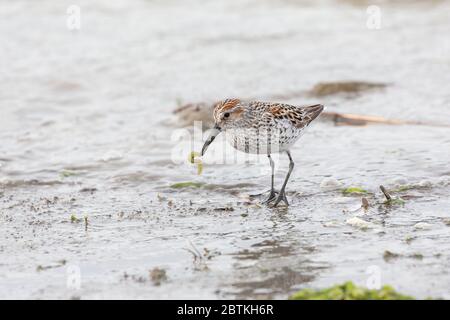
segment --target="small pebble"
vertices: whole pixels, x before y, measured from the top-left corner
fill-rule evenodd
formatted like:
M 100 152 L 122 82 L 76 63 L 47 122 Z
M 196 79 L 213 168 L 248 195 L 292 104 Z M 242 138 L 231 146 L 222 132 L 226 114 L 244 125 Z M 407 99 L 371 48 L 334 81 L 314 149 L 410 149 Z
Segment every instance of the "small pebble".
M 333 221 L 328 221 L 323 223 L 323 226 L 326 227 L 339 227 L 339 222 L 335 220 L 331 220 Z
M 416 229 L 421 230 L 427 230 L 432 228 L 432 224 L 426 223 L 424 222 L 420 222 L 414 225 L 415 230 Z
M 324 191 L 327 191 L 339 189 L 342 185 L 343 184 L 336 179 L 331 177 L 327 177 L 329 178 L 324 178 L 320 184 L 320 188 Z
M 371 224 L 367 221 L 364 220 L 357 217 L 354 217 L 347 220 L 346 219 L 346 224 L 351 225 L 349 226 L 355 227 L 361 229 L 367 229 L 371 227 Z
M 120 152 L 116 150 L 110 150 L 103 154 L 103 155 L 100 159 L 101 161 L 106 162 L 112 161 L 115 160 L 119 160 L 123 158 L 123 154 Z
M 420 187 L 427 188 L 432 187 L 432 182 L 428 180 L 423 180 L 419 182 L 418 185 Z

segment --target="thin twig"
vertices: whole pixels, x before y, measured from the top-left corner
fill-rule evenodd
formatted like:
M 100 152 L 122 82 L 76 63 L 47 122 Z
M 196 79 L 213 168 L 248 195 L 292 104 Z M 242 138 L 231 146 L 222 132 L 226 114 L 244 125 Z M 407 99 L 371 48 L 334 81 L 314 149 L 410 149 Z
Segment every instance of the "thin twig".
M 377 116 L 362 115 L 352 114 L 348 114 L 332 112 L 323 112 L 321 116 L 323 119 L 327 119 L 333 121 L 337 125 L 352 125 L 363 126 L 369 124 L 379 124 L 402 125 L 420 125 L 440 127 L 450 127 L 450 125 L 441 123 L 437 123 L 417 121 L 406 120 L 392 119 L 388 119 L 383 117 Z
M 384 186 L 380 185 L 380 188 L 387 200 L 389 201 L 393 198 L 391 196 L 387 191 Z
M 197 255 L 200 260 L 202 258 L 202 254 L 200 252 L 190 240 L 188 240 L 188 242 L 192 248 L 193 250 L 196 254 L 196 257 Z
M 369 207 L 369 203 L 367 199 L 368 198 L 363 197 L 362 199 L 362 203 L 361 207 L 365 210 L 367 210 Z

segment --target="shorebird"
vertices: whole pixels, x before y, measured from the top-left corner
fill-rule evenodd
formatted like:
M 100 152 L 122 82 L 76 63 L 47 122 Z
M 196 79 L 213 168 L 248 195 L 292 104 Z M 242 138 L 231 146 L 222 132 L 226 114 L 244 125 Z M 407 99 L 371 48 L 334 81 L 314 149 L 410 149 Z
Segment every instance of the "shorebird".
M 216 104 L 213 113 L 215 124 L 201 151 L 201 155 L 204 155 L 208 147 L 215 139 L 219 133 L 225 132 L 227 141 L 236 149 L 247 153 L 260 154 L 267 154 L 271 167 L 271 188 L 269 196 L 263 203 L 276 207 L 282 200 L 288 207 L 289 203 L 285 193 L 286 186 L 295 165 L 290 153 L 290 149 L 303 133 L 308 126 L 324 109 L 323 105 L 319 104 L 303 107 L 294 106 L 286 104 L 253 101 L 247 102 L 236 99 L 226 99 Z M 274 162 L 270 154 L 277 153 L 286 153 L 290 162 L 288 172 L 279 193 L 274 188 Z

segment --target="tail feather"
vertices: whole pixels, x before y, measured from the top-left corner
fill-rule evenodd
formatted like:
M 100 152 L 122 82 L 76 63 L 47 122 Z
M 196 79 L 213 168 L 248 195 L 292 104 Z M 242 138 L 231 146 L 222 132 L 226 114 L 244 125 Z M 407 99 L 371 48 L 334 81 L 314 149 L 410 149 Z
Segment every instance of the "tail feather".
M 309 123 L 319 116 L 322 111 L 324 110 L 324 106 L 321 104 L 318 104 L 309 106 L 303 108 L 303 111 L 308 119 L 308 123 Z

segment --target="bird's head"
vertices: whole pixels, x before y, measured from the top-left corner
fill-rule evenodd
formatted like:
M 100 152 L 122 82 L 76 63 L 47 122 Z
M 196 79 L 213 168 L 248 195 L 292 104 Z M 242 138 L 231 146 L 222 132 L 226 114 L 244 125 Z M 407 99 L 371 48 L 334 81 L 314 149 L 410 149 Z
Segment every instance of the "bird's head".
M 236 126 L 241 119 L 244 111 L 244 109 L 239 99 L 228 99 L 221 101 L 216 104 L 213 113 L 215 125 L 211 132 L 202 149 L 202 156 L 205 152 L 208 147 L 214 140 L 220 132 L 229 128 Z
M 213 116 L 214 116 L 215 126 L 223 130 L 233 127 L 242 117 L 244 110 L 239 99 L 227 99 L 217 103 L 214 109 Z

